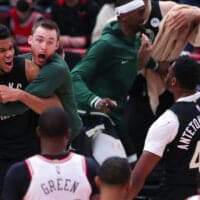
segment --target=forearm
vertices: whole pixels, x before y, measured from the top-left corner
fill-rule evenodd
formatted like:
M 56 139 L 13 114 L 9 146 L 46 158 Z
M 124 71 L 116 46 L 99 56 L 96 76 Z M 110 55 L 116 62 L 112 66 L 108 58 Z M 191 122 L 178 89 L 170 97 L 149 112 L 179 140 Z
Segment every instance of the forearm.
M 92 195 L 90 198 L 90 200 L 99 200 L 100 198 L 99 194 L 94 194 L 96 195 Z
M 139 192 L 140 192 L 144 185 L 145 181 L 146 180 L 137 180 L 136 182 L 136 179 L 134 177 L 132 178 L 133 184 L 129 191 L 127 196 L 127 200 L 131 200 L 136 198 Z
M 29 93 L 25 92 L 21 90 L 19 97 L 19 101 L 21 101 L 23 103 L 35 112 L 39 114 L 40 114 L 46 109 L 53 106 L 62 107 L 62 105 L 57 96 L 55 95 L 51 97 L 47 98 L 41 98 L 33 95 Z
M 94 93 L 89 89 L 87 84 L 83 81 L 81 75 L 78 73 L 73 73 L 72 77 L 74 90 L 75 95 L 78 105 L 81 105 L 88 108 L 89 109 L 93 108 L 93 103 L 92 105 L 93 99 L 98 98 L 95 93 Z

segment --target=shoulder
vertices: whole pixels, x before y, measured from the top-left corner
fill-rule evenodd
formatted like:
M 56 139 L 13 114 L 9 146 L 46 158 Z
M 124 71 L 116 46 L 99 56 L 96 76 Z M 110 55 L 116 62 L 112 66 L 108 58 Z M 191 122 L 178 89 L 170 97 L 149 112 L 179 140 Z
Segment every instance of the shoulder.
M 13 174 L 17 172 L 18 173 L 20 173 L 26 171 L 26 165 L 24 161 L 22 162 L 18 162 L 14 164 L 9 168 L 8 173 Z M 15 174 L 18 175 L 20 174 Z
M 18 67 L 24 67 L 25 65 L 25 58 L 16 56 L 17 57 L 14 57 L 13 63 L 14 61 L 14 66 L 18 66 L 16 67 L 20 66 Z
M 89 157 L 86 157 L 86 163 L 88 171 L 88 175 L 91 174 L 89 175 L 93 174 L 94 175 L 98 173 L 99 167 L 99 166 L 95 160 Z
M 162 15 L 163 16 L 165 16 L 170 9 L 179 4 L 176 3 L 171 1 L 160 1 L 159 3 Z
M 154 127 L 152 128 L 158 129 L 159 127 L 163 128 L 164 126 L 166 127 L 173 126 L 178 123 L 178 119 L 176 114 L 172 111 L 169 109 L 167 110 L 152 124 L 151 128 Z
M 41 72 L 46 73 L 54 77 L 59 75 L 60 76 L 62 77 L 67 75 L 68 73 L 69 75 L 69 68 L 67 64 L 62 57 L 57 54 L 55 54 L 50 61 L 41 67 Z
M 41 67 L 45 67 L 47 66 L 54 69 L 55 70 L 57 70 L 62 71 L 68 69 L 68 66 L 64 59 L 56 53 L 48 63 L 47 63 L 43 66 Z
M 10 199 L 14 200 L 23 199 L 23 197 L 25 194 L 28 188 L 30 182 L 30 178 L 25 162 L 19 162 L 17 163 L 12 165 L 9 169 L 5 177 L 4 184 L 4 188 L 2 193 L 3 199 Z
M 111 56 L 110 51 L 111 53 L 113 49 L 114 51 L 114 47 L 112 43 L 112 42 L 108 41 L 110 40 L 106 38 L 102 38 L 102 36 L 100 39 L 92 44 L 88 50 L 85 56 L 84 56 L 82 61 L 83 61 L 87 58 L 88 60 L 88 58 L 92 58 L 91 62 L 93 62 L 95 60 L 100 60 L 104 58 L 109 57 Z

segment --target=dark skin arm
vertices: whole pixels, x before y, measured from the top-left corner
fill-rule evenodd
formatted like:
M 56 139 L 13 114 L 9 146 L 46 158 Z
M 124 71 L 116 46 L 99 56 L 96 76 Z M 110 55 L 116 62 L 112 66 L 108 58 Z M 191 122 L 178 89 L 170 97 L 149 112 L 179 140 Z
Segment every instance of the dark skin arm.
M 136 197 L 140 190 L 143 188 L 146 178 L 155 167 L 161 158 L 157 155 L 144 150 L 140 158 L 137 162 L 133 170 L 132 171 L 132 186 L 129 192 L 128 199 L 130 199 L 130 200 Z

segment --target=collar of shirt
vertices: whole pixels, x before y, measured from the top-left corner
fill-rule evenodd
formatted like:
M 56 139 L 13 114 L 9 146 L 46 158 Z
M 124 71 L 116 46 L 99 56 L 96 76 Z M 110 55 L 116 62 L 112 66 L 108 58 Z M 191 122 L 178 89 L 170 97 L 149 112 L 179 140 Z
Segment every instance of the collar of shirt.
M 200 93 L 198 90 L 197 92 L 189 96 L 179 98 L 178 100 L 177 98 L 177 102 L 190 102 L 198 99 L 199 97 L 200 99 Z

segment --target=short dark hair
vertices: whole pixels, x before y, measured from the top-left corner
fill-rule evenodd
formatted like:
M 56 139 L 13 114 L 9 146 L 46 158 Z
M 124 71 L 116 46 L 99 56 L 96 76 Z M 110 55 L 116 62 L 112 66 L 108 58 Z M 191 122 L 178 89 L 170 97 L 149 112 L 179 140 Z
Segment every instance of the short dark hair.
M 178 81 L 180 85 L 181 88 L 186 89 L 195 89 L 197 85 L 199 82 L 199 74 L 200 64 L 195 59 L 188 56 L 180 56 L 175 62 L 174 66 L 173 64 L 173 69 L 174 75 Z
M 126 158 L 116 157 L 111 157 L 107 159 L 106 159 L 101 166 L 99 172 L 99 176 L 102 181 L 108 184 L 115 185 L 119 185 L 127 183 L 130 179 L 131 173 L 131 169 L 129 164 Z
M 102 0 L 103 4 L 108 4 L 115 3 L 117 1 L 115 0 Z
M 25 0 L 18 0 L 16 4 L 17 11 L 18 10 L 21 12 L 25 12 L 29 10 L 30 8 L 30 4 Z
M 59 107 L 51 107 L 47 109 L 40 115 L 38 123 L 38 127 L 40 128 L 41 135 L 51 137 L 63 137 L 69 130 L 69 118 L 68 113 L 61 108 Z
M 11 37 L 11 33 L 8 27 L 2 24 L 0 24 L 0 40 L 6 39 Z
M 50 19 L 42 19 L 37 21 L 36 21 L 33 26 L 32 29 L 32 34 L 34 34 L 37 28 L 40 27 L 51 30 L 55 30 L 57 34 L 57 38 L 59 39 L 60 35 L 60 29 L 58 27 L 57 23 L 54 21 Z
M 116 0 L 115 5 L 115 7 L 121 6 L 134 0 Z

